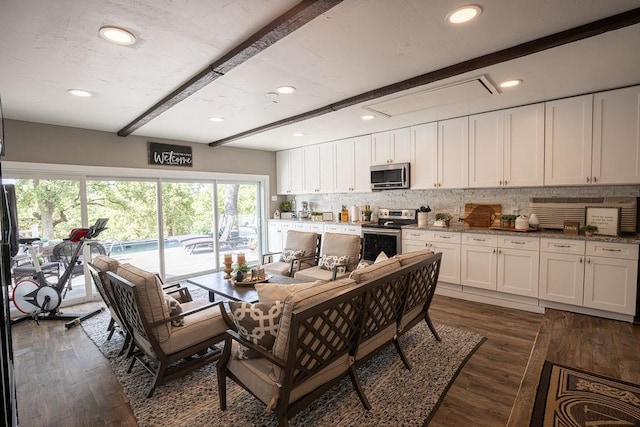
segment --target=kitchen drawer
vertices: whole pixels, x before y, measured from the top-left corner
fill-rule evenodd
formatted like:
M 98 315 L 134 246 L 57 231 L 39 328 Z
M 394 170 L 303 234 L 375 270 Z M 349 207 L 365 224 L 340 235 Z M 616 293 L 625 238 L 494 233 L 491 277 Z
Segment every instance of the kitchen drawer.
M 362 234 L 361 226 L 357 225 L 344 225 L 342 228 L 342 233 L 351 234 L 353 234 L 361 236 Z
M 579 240 L 552 239 L 546 238 L 541 238 L 540 243 L 540 251 L 543 252 L 560 253 L 567 254 L 584 255 L 585 251 L 585 241 Z
M 505 248 L 510 248 L 528 250 L 536 250 L 536 251 L 540 249 L 540 239 L 536 237 L 505 236 L 498 236 L 498 247 Z
M 424 241 L 428 240 L 429 234 L 429 232 L 425 230 L 403 230 L 402 232 L 402 236 L 403 240 L 417 240 Z
M 325 224 L 324 227 L 324 232 L 337 233 L 342 233 L 343 231 L 343 227 L 342 225 L 334 224 Z
M 459 232 L 434 231 L 430 231 L 428 235 L 428 239 L 433 242 L 459 243 L 461 242 L 461 233 Z
M 599 256 L 611 258 L 638 260 L 638 252 L 639 246 L 636 244 L 627 244 L 595 241 L 591 241 L 586 243 L 586 255 Z
M 492 247 L 496 247 L 498 239 L 496 235 L 480 234 L 466 233 L 462 233 L 462 244 L 465 245 L 481 246 Z

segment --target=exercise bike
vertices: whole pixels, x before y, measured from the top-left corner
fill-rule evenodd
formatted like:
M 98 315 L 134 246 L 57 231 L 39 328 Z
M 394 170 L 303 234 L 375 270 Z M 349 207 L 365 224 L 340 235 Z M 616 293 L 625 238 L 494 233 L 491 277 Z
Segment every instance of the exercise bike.
M 58 309 L 64 297 L 63 291 L 79 261 L 84 246 L 93 242 L 92 240 L 105 230 L 108 219 L 98 219 L 94 225 L 88 228 L 80 228 L 72 229 L 69 238 L 63 239 L 76 245 L 70 260 L 64 271 L 56 283 L 52 284 L 47 280 L 38 260 L 37 254 L 33 247 L 33 243 L 39 241 L 39 238 L 19 238 L 18 242 L 24 245 L 29 253 L 35 272 L 32 278 L 26 278 L 19 281 L 14 288 L 13 295 L 13 303 L 18 310 L 27 315 L 12 322 L 12 324 L 30 318 L 36 321 L 43 320 L 71 320 L 64 325 L 67 329 L 103 311 L 104 307 L 86 314 L 64 314 Z

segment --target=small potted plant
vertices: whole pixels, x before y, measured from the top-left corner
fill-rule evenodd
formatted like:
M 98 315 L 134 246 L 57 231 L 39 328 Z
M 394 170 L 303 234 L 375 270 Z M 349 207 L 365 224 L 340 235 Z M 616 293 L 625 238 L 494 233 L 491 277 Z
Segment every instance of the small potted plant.
M 251 269 L 247 263 L 239 263 L 237 264 L 236 265 L 236 274 L 235 278 L 236 282 L 240 282 L 244 281 L 245 277 L 247 274 Z
M 587 237 L 591 237 L 595 234 L 594 233 L 598 231 L 598 227 L 594 225 L 585 225 L 580 228 L 580 232 L 584 234 Z
M 435 217 L 436 221 L 441 221 L 448 227 L 452 218 L 452 217 L 450 214 L 446 213 L 436 213 Z
M 372 211 L 370 210 L 365 209 L 363 212 L 365 222 L 366 221 L 371 221 L 371 219 Z
M 322 212 L 314 211 L 312 212 L 311 213 L 311 220 L 315 222 L 322 222 L 323 220 L 323 214 Z

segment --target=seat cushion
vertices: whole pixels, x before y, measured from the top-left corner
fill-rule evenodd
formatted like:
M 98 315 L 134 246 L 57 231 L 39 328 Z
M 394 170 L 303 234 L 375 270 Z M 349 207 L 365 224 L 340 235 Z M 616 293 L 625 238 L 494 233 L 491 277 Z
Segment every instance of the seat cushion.
M 160 280 L 155 274 L 141 269 L 130 264 L 121 264 L 118 269 L 116 274 L 134 284 L 136 288 L 138 299 L 142 313 L 148 323 L 151 323 L 169 318 L 169 310 L 165 301 L 164 294 Z M 169 339 L 171 332 L 171 325 L 168 323 L 153 328 L 156 339 L 161 343 Z
M 116 259 L 109 257 L 105 255 L 99 255 L 94 257 L 91 263 L 101 272 L 108 272 L 106 271 L 116 272 L 120 264 L 120 262 Z
M 346 255 L 350 257 L 349 260 L 353 263 L 360 259 L 360 249 L 361 239 L 358 235 L 339 233 L 325 233 L 323 239 L 324 241 L 322 251 L 322 255 Z M 355 268 L 355 265 L 349 267 L 349 269 Z
M 262 267 L 265 271 L 267 273 L 271 274 L 275 274 L 283 276 L 289 276 L 290 272 L 291 263 L 287 262 L 276 261 L 274 262 L 262 265 Z
M 311 256 L 317 253 L 317 241 L 318 237 L 317 233 L 311 232 L 304 232 L 291 230 L 287 232 L 285 248 L 304 251 L 304 256 Z M 309 267 L 314 265 L 314 260 L 309 262 L 304 262 L 301 268 Z
M 197 344 L 215 337 L 219 337 L 220 341 L 224 341 L 224 333 L 228 328 L 221 314 L 219 304 L 218 304 L 202 311 L 184 316 L 184 326 L 180 327 L 172 327 L 170 339 L 161 343 L 160 346 L 166 354 L 172 354 Z M 185 312 L 210 304 L 208 301 L 200 300 L 196 300 L 182 304 L 182 307 Z
M 324 282 L 320 281 L 315 281 L 313 282 L 306 282 L 295 284 L 286 284 L 268 283 L 270 282 L 256 284 L 255 288 L 258 294 L 258 298 L 260 302 L 267 302 L 284 301 L 289 295 L 302 289 L 306 289 Z
M 394 256 L 394 258 L 400 261 L 401 266 L 403 266 L 425 259 L 432 255 L 434 252 L 429 249 L 423 249 L 423 250 L 401 254 Z
M 298 279 L 302 281 L 332 281 L 333 271 L 323 269 L 316 266 L 302 270 L 295 273 L 294 278 Z M 343 273 L 337 273 L 336 278 L 337 279 L 343 278 L 348 276 L 348 271 Z
M 401 268 L 401 264 L 397 259 L 391 258 L 368 266 L 364 268 L 355 270 L 351 272 L 349 277 L 358 283 L 379 278 L 383 275 Z

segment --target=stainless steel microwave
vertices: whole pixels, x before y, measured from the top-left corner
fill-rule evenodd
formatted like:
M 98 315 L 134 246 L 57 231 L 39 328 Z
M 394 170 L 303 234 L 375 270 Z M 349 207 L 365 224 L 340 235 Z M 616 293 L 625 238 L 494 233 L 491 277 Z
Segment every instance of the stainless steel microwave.
M 372 190 L 406 189 L 410 188 L 410 163 L 398 163 L 396 164 L 374 165 L 370 167 L 370 181 Z

